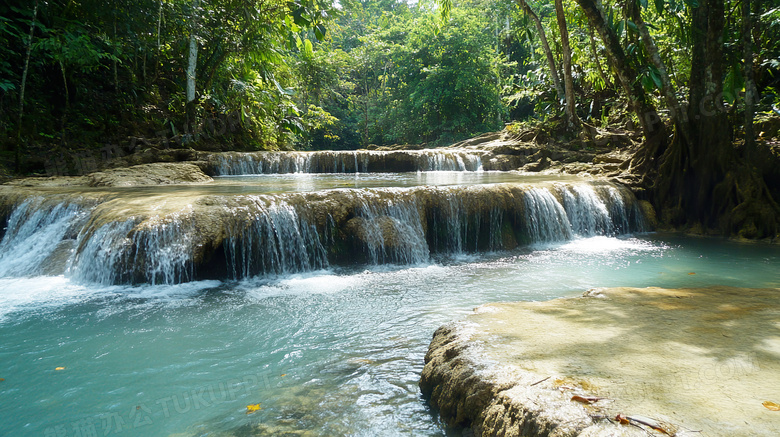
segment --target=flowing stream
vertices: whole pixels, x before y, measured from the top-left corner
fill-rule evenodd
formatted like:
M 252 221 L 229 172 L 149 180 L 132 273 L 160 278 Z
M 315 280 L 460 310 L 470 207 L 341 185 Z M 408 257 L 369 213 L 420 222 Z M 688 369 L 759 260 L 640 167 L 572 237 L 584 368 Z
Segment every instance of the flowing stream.
M 430 337 L 440 325 L 466 316 L 474 307 L 487 302 L 548 299 L 575 296 L 594 286 L 674 287 L 720 285 L 780 288 L 780 249 L 770 246 L 646 233 L 640 210 L 623 188 L 602 182 L 458 169 L 462 171 L 367 174 L 292 174 L 226 177 L 205 185 L 125 189 L 42 189 L 10 202 L 0 251 L 0 434 L 12 436 L 242 436 L 265 435 L 440 436 L 449 434 L 422 399 L 417 385 Z M 227 233 L 204 238 L 203 222 Z M 344 257 L 345 241 L 361 254 L 356 258 Z

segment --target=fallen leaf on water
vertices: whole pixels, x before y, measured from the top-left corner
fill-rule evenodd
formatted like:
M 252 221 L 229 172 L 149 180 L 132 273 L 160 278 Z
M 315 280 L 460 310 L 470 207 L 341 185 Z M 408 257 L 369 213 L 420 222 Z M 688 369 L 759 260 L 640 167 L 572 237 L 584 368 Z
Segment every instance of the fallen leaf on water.
M 281 374 L 281 377 L 285 377 L 287 375 L 285 374 Z
M 697 273 L 693 272 L 689 272 L 688 275 L 694 275 Z
M 64 367 L 56 367 L 55 370 L 58 371 L 63 370 L 66 368 Z
M 577 395 L 573 395 L 571 399 L 573 401 L 575 401 L 588 404 L 594 403 L 605 398 L 595 397 L 586 397 Z
M 623 425 L 627 425 L 631 423 L 630 422 L 624 415 L 620 414 L 618 414 L 615 418 L 616 421 Z
M 764 407 L 772 411 L 780 411 L 780 405 L 779 405 L 776 403 L 770 401 L 766 401 L 761 404 L 764 406 Z
M 260 405 L 262 405 L 259 403 L 257 404 L 251 404 L 246 406 L 247 410 L 246 414 L 249 414 L 257 411 L 261 409 Z
M 5 379 L 4 378 L 0 378 L 0 382 L 5 381 Z

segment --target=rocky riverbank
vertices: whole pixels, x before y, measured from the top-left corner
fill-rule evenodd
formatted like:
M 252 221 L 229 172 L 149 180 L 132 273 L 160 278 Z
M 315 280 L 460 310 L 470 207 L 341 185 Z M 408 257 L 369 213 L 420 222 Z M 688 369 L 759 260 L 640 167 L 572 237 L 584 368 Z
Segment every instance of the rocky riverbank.
M 466 320 L 441 327 L 435 334 L 428 351 L 420 385 L 424 395 L 448 425 L 470 427 L 477 436 L 636 436 L 659 435 L 694 436 L 780 436 L 780 412 L 774 410 L 780 391 L 776 378 L 780 371 L 780 289 L 750 289 L 714 287 L 703 289 L 640 289 L 624 288 L 590 291 L 584 297 L 540 302 L 492 304 L 479 307 Z

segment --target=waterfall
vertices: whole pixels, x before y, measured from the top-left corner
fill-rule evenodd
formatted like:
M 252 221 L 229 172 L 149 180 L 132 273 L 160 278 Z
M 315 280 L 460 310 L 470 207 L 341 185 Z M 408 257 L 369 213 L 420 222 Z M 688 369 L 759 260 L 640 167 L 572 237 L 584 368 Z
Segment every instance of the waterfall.
M 336 265 L 373 264 L 416 264 L 428 262 L 432 255 L 504 250 L 537 243 L 545 243 L 599 235 L 613 236 L 644 230 L 643 216 L 632 193 L 626 188 L 604 182 L 545 182 L 460 186 L 421 186 L 405 188 L 342 189 L 281 194 L 211 196 L 174 212 L 164 213 L 152 206 L 146 213 L 123 206 L 121 195 L 97 206 L 83 206 L 78 195 L 45 201 L 37 195 L 17 203 L 8 214 L 7 229 L 0 244 L 0 276 L 21 276 L 33 274 L 63 274 L 77 281 L 107 284 L 133 283 L 172 284 L 203 278 L 233 279 L 316 270 Z
M 375 264 L 391 263 L 402 264 L 416 264 L 429 260 L 429 251 L 417 202 L 401 196 L 394 196 L 384 200 L 376 192 L 362 190 L 357 192 L 358 204 L 356 218 L 352 219 L 353 225 L 357 227 L 357 232 L 370 263 Z
M 437 171 L 482 171 L 482 152 L 468 150 L 448 149 L 424 149 L 405 151 L 327 151 L 305 152 L 253 152 L 247 153 L 229 152 L 212 155 L 208 158 L 215 175 L 242 175 L 292 173 L 351 173 L 384 172 Z
M 231 223 L 227 230 L 228 237 L 225 242 L 228 272 L 233 279 L 240 279 L 260 274 L 279 274 L 314 270 L 327 267 L 328 263 L 325 249 L 320 241 L 320 236 L 315 226 L 299 214 L 290 204 L 278 199 L 269 199 L 259 196 L 247 196 L 251 206 L 244 210 L 248 215 L 248 219 Z
M 0 244 L 0 277 L 38 274 L 45 270 L 59 252 L 68 250 L 68 242 L 73 242 L 72 232 L 86 217 L 88 213 L 78 204 L 66 202 L 59 203 L 52 205 L 40 197 L 34 197 L 26 200 L 15 208 L 8 219 L 7 229 Z
M 131 230 L 136 226 L 136 219 L 131 218 L 124 221 L 110 222 L 96 228 L 92 225 L 85 226 L 79 233 L 75 252 L 69 261 L 66 272 L 70 277 L 83 282 L 90 282 L 104 284 L 111 284 L 127 282 L 131 266 L 125 264 L 127 255 L 133 244 L 132 239 L 128 237 Z
M 580 214 L 580 210 L 575 205 L 570 210 L 570 214 L 554 195 L 554 191 L 547 188 L 533 188 L 527 189 L 524 193 L 525 210 L 524 217 L 527 228 L 528 239 L 529 243 L 539 243 L 566 240 L 571 238 L 575 233 L 570 219 Z

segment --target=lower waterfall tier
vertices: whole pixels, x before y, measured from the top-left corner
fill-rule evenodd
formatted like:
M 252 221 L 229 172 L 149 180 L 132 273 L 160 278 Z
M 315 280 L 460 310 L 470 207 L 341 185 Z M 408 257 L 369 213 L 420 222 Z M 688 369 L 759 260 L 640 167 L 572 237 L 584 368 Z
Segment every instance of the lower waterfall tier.
M 316 270 L 333 266 L 372 264 L 414 264 L 427 262 L 433 254 L 453 254 L 514 249 L 519 246 L 566 240 L 581 236 L 616 235 L 646 230 L 642 210 L 629 189 L 605 182 L 508 183 L 487 185 L 396 188 L 344 189 L 282 194 L 239 195 L 189 195 L 177 192 L 166 195 L 124 195 L 109 191 L 50 193 L 45 195 L 34 190 L 0 193 L 0 211 L 8 221 L 0 246 L 0 278 L 38 274 L 63 274 L 79 281 L 106 284 L 134 283 L 171 284 L 206 278 L 233 279 Z

